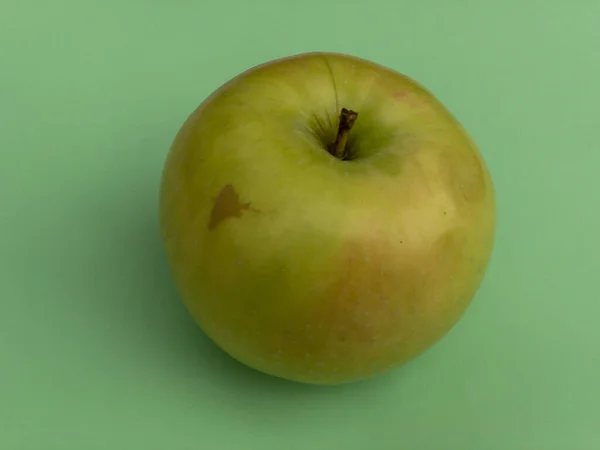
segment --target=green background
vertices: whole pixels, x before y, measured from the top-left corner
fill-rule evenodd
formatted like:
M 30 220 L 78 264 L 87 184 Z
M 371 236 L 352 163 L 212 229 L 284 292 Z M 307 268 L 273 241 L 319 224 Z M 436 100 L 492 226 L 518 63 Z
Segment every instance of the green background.
M 11 450 L 259 449 L 264 450 L 596 450 L 600 448 L 600 287 L 599 189 L 600 155 L 600 1 L 391 1 L 191 1 L 181 0 L 27 1 L 3 0 L 0 11 L 0 448 Z M 311 50 L 341 51 L 370 59 L 410 75 L 432 90 L 456 115 L 479 144 L 492 173 L 498 194 L 498 231 L 493 261 L 473 306 L 446 339 L 404 369 L 366 382 L 334 388 L 308 387 L 274 379 L 244 368 L 223 355 L 194 325 L 176 296 L 159 239 L 157 223 L 157 190 L 162 164 L 173 137 L 189 113 L 214 89 L 239 72 L 270 59 Z

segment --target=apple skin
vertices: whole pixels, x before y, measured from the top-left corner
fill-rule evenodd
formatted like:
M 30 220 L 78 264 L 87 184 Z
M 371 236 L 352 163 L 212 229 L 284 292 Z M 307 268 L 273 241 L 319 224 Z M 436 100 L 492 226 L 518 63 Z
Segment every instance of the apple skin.
M 160 190 L 160 226 L 167 257 L 178 291 L 195 321 L 220 348 L 245 365 L 274 376 L 303 383 L 331 385 L 367 379 L 405 364 L 437 342 L 458 322 L 481 285 L 493 248 L 496 216 L 494 186 L 478 148 L 450 112 L 423 87 L 403 74 L 364 59 L 338 53 L 314 52 L 285 57 L 252 68 L 222 85 L 191 114 L 176 136 L 165 163 Z M 334 141 L 341 107 L 359 112 L 348 142 L 351 159 L 343 161 L 326 152 L 326 143 Z

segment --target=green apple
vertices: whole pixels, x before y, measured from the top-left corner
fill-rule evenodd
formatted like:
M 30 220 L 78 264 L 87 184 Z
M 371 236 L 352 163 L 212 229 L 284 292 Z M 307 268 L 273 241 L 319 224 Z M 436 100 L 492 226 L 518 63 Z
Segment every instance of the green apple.
M 196 109 L 179 130 L 165 162 L 160 194 L 160 222 L 164 244 L 175 283 L 187 308 L 202 329 L 224 351 L 242 363 L 267 374 L 304 383 L 337 384 L 369 378 L 405 364 L 441 339 L 460 319 L 480 286 L 493 249 L 496 215 L 493 182 L 479 150 L 455 118 L 429 91 L 403 74 L 364 59 L 338 53 L 316 52 L 282 58 L 252 68 L 223 84 Z

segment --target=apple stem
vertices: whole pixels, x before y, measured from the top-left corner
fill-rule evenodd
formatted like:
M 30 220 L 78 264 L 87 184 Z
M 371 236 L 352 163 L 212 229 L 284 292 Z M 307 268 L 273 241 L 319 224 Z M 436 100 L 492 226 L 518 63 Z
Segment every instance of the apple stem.
M 354 111 L 342 108 L 339 119 L 339 125 L 336 140 L 330 144 L 328 150 L 332 155 L 341 160 L 343 160 L 347 157 L 346 146 L 349 133 L 357 118 L 358 113 Z

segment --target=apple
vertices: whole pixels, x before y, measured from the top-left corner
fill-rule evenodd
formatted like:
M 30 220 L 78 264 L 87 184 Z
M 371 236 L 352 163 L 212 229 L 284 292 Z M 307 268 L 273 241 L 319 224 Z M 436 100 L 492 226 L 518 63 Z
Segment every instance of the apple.
M 226 82 L 201 103 L 180 128 L 169 151 L 162 175 L 159 204 L 161 233 L 174 282 L 190 314 L 209 337 L 230 356 L 249 367 L 273 376 L 304 383 L 330 385 L 367 379 L 407 363 L 437 342 L 459 321 L 481 284 L 492 253 L 496 219 L 494 186 L 479 149 L 453 115 L 425 88 L 400 72 L 361 58 L 332 52 L 313 52 L 289 56 L 255 66 Z

